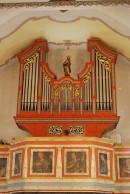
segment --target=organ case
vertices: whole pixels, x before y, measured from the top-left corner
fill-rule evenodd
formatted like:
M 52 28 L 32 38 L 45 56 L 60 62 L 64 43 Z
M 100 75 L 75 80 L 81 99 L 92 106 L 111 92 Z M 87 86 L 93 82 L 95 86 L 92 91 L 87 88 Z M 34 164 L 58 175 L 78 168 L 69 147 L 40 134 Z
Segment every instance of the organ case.
M 78 74 L 76 79 L 70 76 L 64 76 L 58 79 L 55 73 L 50 70 L 47 60 L 47 54 L 49 50 L 47 40 L 40 39 L 35 41 L 29 49 L 17 55 L 20 62 L 20 70 L 18 94 L 17 111 L 15 118 L 16 124 L 22 129 L 27 131 L 34 136 L 87 136 L 89 137 L 93 136 L 100 137 L 107 131 L 115 128 L 119 120 L 119 116 L 117 116 L 116 103 L 116 95 L 115 72 L 115 65 L 117 57 L 117 53 L 112 52 L 105 47 L 99 39 L 94 38 L 88 40 L 88 50 L 90 53 L 90 62 L 87 62 L 84 68 Z

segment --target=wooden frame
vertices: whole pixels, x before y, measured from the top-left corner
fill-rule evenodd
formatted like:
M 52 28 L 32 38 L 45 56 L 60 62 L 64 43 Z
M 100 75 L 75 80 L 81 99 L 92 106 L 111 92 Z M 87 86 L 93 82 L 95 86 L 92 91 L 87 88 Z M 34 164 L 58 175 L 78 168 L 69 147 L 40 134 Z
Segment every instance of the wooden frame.
M 25 152 L 24 148 L 20 148 L 22 149 L 18 149 L 11 151 L 10 164 L 10 169 L 11 169 L 10 173 L 10 177 L 13 178 L 22 178 L 23 174 L 23 168 L 24 158 Z
M 22 52 L 17 55 L 20 62 L 20 68 L 18 94 L 17 109 L 17 113 L 14 118 L 19 128 L 23 129 L 31 134 L 32 136 L 37 137 L 41 136 L 46 137 L 50 136 L 48 130 L 50 126 L 62 126 L 64 131 L 68 131 L 68 136 L 73 134 L 69 134 L 70 128 L 74 124 L 79 127 L 81 122 L 82 123 L 81 127 L 85 126 L 82 136 L 93 137 L 101 137 L 107 128 L 107 131 L 114 129 L 118 122 L 120 117 L 117 116 L 116 105 L 116 96 L 115 73 L 115 65 L 117 57 L 117 53 L 111 51 L 104 46 L 100 39 L 94 38 L 88 39 L 88 50 L 90 53 L 90 62 L 87 62 L 85 66 L 82 71 L 78 73 L 78 80 L 70 76 L 64 76 L 59 79 L 56 79 L 56 74 L 52 72 L 45 58 L 48 51 L 48 44 L 47 40 L 43 39 L 39 39 L 34 41 L 34 42 L 26 51 Z M 109 94 L 112 97 L 107 98 L 107 93 L 102 93 L 102 108 L 95 106 L 99 103 L 99 99 L 97 99 L 96 88 L 96 77 L 97 77 L 95 73 L 96 65 L 94 56 L 97 52 L 97 60 L 103 63 L 98 67 L 105 67 L 104 71 L 103 75 L 107 70 L 108 75 L 104 77 L 104 81 L 110 82 L 109 87 L 103 84 L 103 78 L 101 86 L 103 91 L 106 91 L 102 88 L 110 89 Z M 65 91 L 71 92 L 71 97 L 68 102 L 68 96 L 66 92 L 64 94 L 65 99 L 62 99 L 62 88 L 66 87 Z M 35 68 L 36 78 L 37 83 L 35 86 L 35 82 L 33 74 L 35 72 L 32 69 L 33 64 L 35 64 Z M 71 108 L 62 108 L 62 102 L 65 102 L 66 107 L 71 104 Z M 58 134 L 53 134 L 53 136 L 65 136 L 66 133 Z M 22 92 L 24 89 L 25 95 L 27 91 L 26 97 L 22 100 L 23 97 Z M 26 71 L 28 76 L 29 77 L 23 76 Z M 54 107 L 54 103 L 56 100 L 56 110 Z M 37 91 L 35 95 L 31 91 Z M 108 102 L 110 109 L 108 110 L 107 106 Z M 28 82 L 30 88 L 26 87 Z M 45 95 L 47 100 L 43 100 Z M 75 104 L 78 104 L 78 108 L 76 108 Z M 106 80 L 106 77 L 107 77 L 111 80 Z M 103 99 L 109 99 L 107 103 L 107 101 Z M 31 80 L 26 82 L 25 80 Z M 49 104 L 49 108 L 45 108 L 48 106 Z M 44 86 L 44 81 L 45 83 L 45 89 Z M 33 86 L 33 90 L 31 89 Z M 35 97 L 35 101 L 33 98 Z M 105 102 L 105 109 L 104 107 Z
M 40 177 L 44 178 L 49 177 L 56 177 L 56 173 L 57 159 L 57 148 L 42 147 L 42 148 L 37 147 L 33 147 L 28 149 L 28 177 Z
M 112 173 L 113 165 L 113 154 L 111 150 L 103 149 L 101 149 L 97 148 L 96 150 L 95 148 L 95 152 L 96 166 L 96 177 L 99 178 L 108 179 L 112 179 L 113 176 L 112 175 L 113 171 Z
M 80 147 L 75 147 L 69 148 L 71 147 L 64 147 L 66 148 L 62 148 L 62 153 L 61 151 L 62 157 L 62 176 L 65 177 L 74 177 L 78 178 L 80 177 L 84 178 L 91 177 L 91 164 L 92 156 L 91 149 L 89 148 L 84 147 L 78 148 Z
M 0 181 L 5 181 L 7 178 L 7 172 L 8 158 L 8 154 L 0 154 Z
M 130 154 L 126 154 L 128 153 L 124 154 L 116 154 L 115 157 L 115 163 L 116 177 L 116 181 L 119 182 L 130 182 Z

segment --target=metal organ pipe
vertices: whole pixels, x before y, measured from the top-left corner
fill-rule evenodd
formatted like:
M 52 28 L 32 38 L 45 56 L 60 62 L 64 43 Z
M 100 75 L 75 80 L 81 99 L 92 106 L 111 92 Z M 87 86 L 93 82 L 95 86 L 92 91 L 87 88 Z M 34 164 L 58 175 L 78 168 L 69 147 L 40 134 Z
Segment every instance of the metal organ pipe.
M 37 93 L 38 79 L 38 66 L 39 56 L 36 60 L 35 65 L 35 72 L 34 76 L 35 74 L 34 79 L 34 90 L 33 103 L 33 109 L 34 111 L 37 110 Z
M 97 110 L 111 110 L 112 106 L 112 99 L 111 94 L 112 96 L 111 89 L 111 79 L 110 64 L 110 60 L 105 57 L 101 54 L 97 52 L 95 53 L 96 57 L 96 84 L 97 88 L 96 92 L 97 96 Z
M 25 83 L 27 83 L 26 96 L 26 103 L 27 101 L 26 106 L 26 110 L 29 111 L 29 97 L 28 99 L 29 93 L 29 79 L 30 71 L 30 67 L 28 67 L 27 74 L 27 82 Z
M 46 107 L 46 86 L 45 73 L 43 71 L 43 90 L 42 97 L 42 101 L 43 107 L 42 105 L 43 108 L 44 109 L 41 109 L 45 111 Z
M 46 99 L 47 90 L 46 85 L 47 87 L 46 83 L 46 79 L 44 78 L 45 79 L 44 90 L 44 110 L 46 110 L 46 103 L 47 97 Z
M 22 111 L 29 111 L 36 110 L 37 96 L 37 87 L 38 71 L 38 53 L 35 54 L 35 55 L 28 59 L 26 59 L 26 61 L 24 65 L 23 80 L 23 86 L 22 103 Z
M 73 84 L 72 91 L 72 100 L 73 98 L 72 105 L 72 112 L 74 115 L 75 107 L 75 100 L 74 102 L 75 96 L 75 86 Z
M 80 102 L 80 111 L 82 115 L 83 109 L 82 102 Z M 80 94 L 81 100 L 82 98 L 82 91 L 81 89 Z
M 59 93 L 58 98 L 59 96 L 58 101 L 59 101 L 58 104 L 58 110 L 59 114 L 60 114 L 62 107 L 61 99 L 62 97 L 61 93 L 62 89 L 62 86 L 60 86 L 59 89 Z
M 50 94 L 50 82 L 48 82 L 48 109 L 50 109 L 50 97 L 51 99 Z
M 97 64 L 97 69 L 98 75 L 97 80 L 98 88 L 97 86 L 98 94 L 98 109 L 101 110 L 100 99 L 100 64 L 98 59 Z
M 107 110 L 111 110 L 111 76 L 110 78 L 111 73 L 106 69 L 107 73 L 107 92 L 108 90 L 107 95 Z
M 91 76 L 90 79 L 88 83 L 87 84 L 88 90 L 87 88 L 88 93 L 87 91 L 88 98 L 87 99 L 88 106 L 88 110 L 91 110 Z
M 112 110 L 112 91 L 111 74 L 109 60 L 97 51 L 95 53 L 95 75 L 90 67 L 89 70 L 83 79 L 83 85 L 84 86 L 80 87 L 80 82 L 75 85 L 73 82 L 69 81 L 65 82 L 61 85 L 54 85 L 53 89 L 51 87 L 51 79 L 46 72 L 46 69 L 43 70 L 42 85 L 42 91 L 41 110 L 46 111 L 51 109 L 51 114 L 54 110 L 58 111 L 59 108 L 59 115 L 61 111 L 67 111 L 71 110 L 74 115 L 76 110 L 81 112 L 87 110 L 89 111 L 92 110 L 92 76 L 94 81 L 94 75 L 96 81 L 96 110 Z M 23 81 L 22 102 L 22 111 L 37 111 L 38 84 L 39 64 L 39 53 L 37 53 L 29 59 L 32 62 L 26 64 L 24 68 L 23 75 Z M 52 90 L 57 94 L 52 94 Z M 83 98 L 83 102 L 79 101 Z M 53 99 L 53 102 L 50 100 Z M 31 60 L 34 57 L 32 61 Z M 60 101 L 61 98 L 61 103 Z
M 88 94 L 87 90 L 88 92 L 87 87 L 87 83 L 85 81 L 84 88 L 83 88 L 84 90 L 83 94 L 84 92 L 84 109 L 88 110 L 88 101 L 87 94 Z
M 106 103 L 105 101 L 106 107 L 105 105 L 106 111 L 108 109 L 107 106 L 108 105 L 107 98 L 107 70 L 105 68 L 105 95 Z
M 86 110 L 92 110 L 92 105 L 91 107 L 92 101 L 92 97 L 91 90 L 92 90 L 91 86 L 92 88 L 91 83 L 92 77 L 91 79 L 92 73 L 90 72 L 88 72 L 85 77 L 84 76 L 83 83 L 84 83 L 82 89 L 82 96 L 84 97 L 82 97 L 84 101 L 83 104 L 83 108 L 81 109 Z
M 99 65 L 101 66 L 101 91 L 102 101 L 102 105 L 101 109 L 104 110 L 104 89 L 103 85 L 104 81 L 103 70 L 104 70 L 103 65 Z
M 33 87 L 32 89 L 33 83 L 33 65 L 31 65 L 30 69 L 31 67 L 31 80 L 30 93 L 30 106 L 29 110 L 33 110 L 32 101 L 33 97 L 32 99 L 32 93 L 33 95 L 32 91 Z
M 23 84 L 23 88 L 22 101 L 22 110 L 25 111 L 26 109 L 26 79 L 27 69 L 24 69 L 24 72 L 23 77 L 24 75 Z
M 42 110 L 44 110 L 45 111 L 50 109 L 50 102 L 51 104 L 50 99 L 51 97 L 50 92 L 51 94 L 50 87 L 50 79 L 46 74 L 44 70 L 43 73 L 43 79 L 42 83 L 43 81 L 42 88 Z

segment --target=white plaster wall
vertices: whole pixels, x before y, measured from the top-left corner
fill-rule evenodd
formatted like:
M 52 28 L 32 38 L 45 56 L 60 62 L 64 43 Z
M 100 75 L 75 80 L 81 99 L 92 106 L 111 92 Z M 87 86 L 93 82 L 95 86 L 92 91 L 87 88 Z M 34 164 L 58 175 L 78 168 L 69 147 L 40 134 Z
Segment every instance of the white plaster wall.
M 7 8 L 0 10 L 0 28 L 1 26 L 0 34 L 1 38 L 7 36 L 20 26 L 26 21 L 27 21 L 33 18 L 37 19 L 43 17 L 48 17 L 52 19 L 53 20 L 61 22 L 68 22 L 73 21 L 80 17 L 84 17 L 92 19 L 93 18 L 98 19 L 102 21 L 115 30 L 126 36 L 129 36 L 130 32 L 130 24 L 129 20 L 130 14 L 130 5 L 122 5 L 114 6 L 116 5 L 107 6 L 103 6 L 105 7 L 98 5 L 99 6 L 93 5 L 95 6 L 78 6 L 80 7 L 68 6 L 46 7 L 43 6 L 35 8 L 36 7 L 23 7 L 7 9 Z M 67 12 L 63 13 L 58 10 L 68 10 Z
M 120 120 L 115 131 L 113 131 L 121 134 L 122 142 L 125 143 L 129 143 L 130 141 L 130 62 L 128 61 L 123 57 L 119 55 L 116 67 L 116 76 L 117 94 L 117 112 L 120 117 Z
M 0 139 L 9 140 L 15 137 L 15 138 L 20 137 L 27 135 L 28 135 L 27 133 L 21 130 L 17 127 L 13 118 L 16 114 L 17 98 L 18 88 L 19 70 L 19 63 L 17 59 L 18 58 L 14 58 L 6 65 L 0 68 Z
M 0 137 L 6 140 L 10 140 L 10 139 L 29 135 L 28 133 L 21 130 L 17 127 L 13 118 L 16 114 L 17 97 L 18 87 L 19 67 L 19 63 L 16 57 L 9 62 L 9 63 L 2 67 L 0 67 Z M 122 139 L 122 143 L 130 143 L 130 116 L 129 118 L 130 112 L 130 85 L 129 87 L 130 79 L 130 62 L 123 57 L 119 55 L 116 66 L 116 73 L 117 95 L 117 113 L 121 117 L 116 129 L 109 133 L 113 134 L 120 133 Z M 64 75 L 63 68 L 62 64 L 67 54 L 71 55 L 72 63 L 72 72 L 71 76 L 75 78 L 77 77 L 77 73 L 81 71 L 85 64 L 85 61 L 89 61 L 89 56 L 85 50 L 74 50 L 62 50 L 50 51 L 48 55 L 48 60 L 50 68 L 53 71 L 57 74 L 58 78 L 62 77 Z
M 86 50 L 76 49 L 64 49 L 60 50 L 59 49 L 55 50 L 49 51 L 48 58 L 48 63 L 51 70 L 56 73 L 58 79 L 64 76 L 63 63 L 68 55 L 71 56 L 71 77 L 77 79 L 77 74 L 81 72 L 81 71 L 84 67 L 85 66 L 87 61 L 89 61 L 89 56 L 87 51 Z
M 120 52 L 129 58 L 130 54 L 130 45 L 129 41 L 130 33 L 130 24 L 129 20 L 130 12 L 130 6 L 100 6 L 96 6 L 63 7 L 36 7 L 23 7 L 7 9 L 0 9 L 0 47 L 1 45 L 0 65 L 4 64 L 7 60 L 23 50 L 31 44 L 34 39 L 39 38 L 46 38 L 50 42 L 63 42 L 63 40 L 71 40 L 75 42 L 82 42 L 87 40 L 88 38 L 95 37 L 99 38 L 114 51 Z M 64 13 L 58 10 L 69 10 Z

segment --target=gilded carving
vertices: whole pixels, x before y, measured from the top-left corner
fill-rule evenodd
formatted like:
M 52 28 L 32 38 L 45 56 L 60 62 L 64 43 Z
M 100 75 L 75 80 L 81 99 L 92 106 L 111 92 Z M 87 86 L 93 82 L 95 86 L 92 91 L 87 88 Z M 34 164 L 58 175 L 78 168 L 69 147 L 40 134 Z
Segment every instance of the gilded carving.
M 91 75 L 91 71 L 87 73 L 83 80 L 84 83 L 88 82 L 90 79 Z
M 34 55 L 29 58 L 27 58 L 24 64 L 24 70 L 28 69 L 36 60 L 39 54 L 37 53 L 34 54 Z
M 62 126 L 50 126 L 48 130 L 48 133 L 51 134 L 55 134 L 59 135 L 62 134 Z
M 102 53 L 96 52 L 96 56 L 99 61 L 100 61 L 101 65 L 103 65 L 105 69 L 109 71 L 110 73 L 111 69 L 111 63 L 110 59 L 109 59 L 101 54 Z
M 58 85 L 55 85 L 54 88 L 54 96 L 57 97 L 59 93 L 59 90 Z
M 46 81 L 49 82 L 51 81 L 51 79 L 43 70 L 43 76 Z
M 62 86 L 62 90 L 64 90 L 66 88 L 70 90 L 71 92 L 72 90 L 72 83 L 68 82 L 64 82 Z
M 81 88 L 77 87 L 75 89 L 75 96 L 78 97 L 80 96 L 80 89 Z
M 74 135 L 77 134 L 75 135 L 79 134 L 83 134 L 84 132 L 84 127 L 82 126 L 70 126 L 70 134 L 72 135 Z

